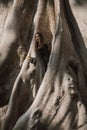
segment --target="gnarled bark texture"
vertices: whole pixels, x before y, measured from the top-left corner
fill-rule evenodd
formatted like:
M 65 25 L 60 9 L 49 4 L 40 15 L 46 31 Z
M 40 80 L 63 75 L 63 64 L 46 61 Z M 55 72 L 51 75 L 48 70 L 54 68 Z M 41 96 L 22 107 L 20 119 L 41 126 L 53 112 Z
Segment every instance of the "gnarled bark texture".
M 78 25 L 74 16 L 72 12 L 71 7 L 69 0 L 31 0 L 33 1 L 25 0 L 14 0 L 12 4 L 11 9 L 8 13 L 8 15 L 6 19 L 0 46 L 0 81 L 1 101 L 0 105 L 2 106 L 7 103 L 6 98 L 10 96 L 8 107 L 4 121 L 2 123 L 1 130 L 59 130 L 87 130 L 87 54 L 84 40 L 83 39 Z M 35 73 L 37 68 L 38 76 L 40 72 L 36 66 L 36 65 L 31 63 L 28 59 L 30 56 L 37 59 L 35 48 L 35 39 L 34 34 L 37 32 L 41 32 L 44 37 L 44 42 L 47 42 L 50 49 L 50 56 L 46 71 L 43 79 L 38 89 L 37 85 L 35 83 L 35 76 L 37 76 Z M 11 75 L 15 77 L 11 84 L 6 84 L 11 80 Z M 7 85 L 8 91 L 5 91 L 6 85 Z M 6 94 L 4 98 L 4 93 Z M 4 77 L 4 81 L 2 80 Z

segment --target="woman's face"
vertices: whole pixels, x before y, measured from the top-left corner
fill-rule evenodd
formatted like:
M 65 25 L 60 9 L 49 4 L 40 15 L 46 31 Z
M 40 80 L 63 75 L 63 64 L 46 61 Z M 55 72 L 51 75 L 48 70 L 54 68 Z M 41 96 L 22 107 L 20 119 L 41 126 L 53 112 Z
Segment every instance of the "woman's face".
M 40 41 L 40 37 L 39 34 L 36 34 L 35 37 L 35 41 L 38 42 Z

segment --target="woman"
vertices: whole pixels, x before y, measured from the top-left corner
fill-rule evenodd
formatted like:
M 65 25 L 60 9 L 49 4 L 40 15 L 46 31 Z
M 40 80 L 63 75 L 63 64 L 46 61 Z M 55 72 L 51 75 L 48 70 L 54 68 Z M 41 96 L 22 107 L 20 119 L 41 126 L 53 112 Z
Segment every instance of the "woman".
M 35 77 L 35 83 L 33 84 L 35 84 L 33 88 L 34 92 L 34 97 L 35 97 L 39 87 L 41 83 L 43 78 L 46 71 L 49 58 L 50 53 L 49 52 L 47 44 L 44 44 L 43 39 L 43 37 L 41 33 L 39 32 L 38 31 L 35 35 L 35 44 L 36 58 L 35 58 L 29 56 L 27 57 L 28 61 L 36 66 Z
M 39 87 L 41 83 L 43 78 L 46 71 L 49 58 L 50 53 L 49 52 L 47 44 L 44 44 L 43 37 L 41 33 L 39 32 L 38 31 L 35 35 L 35 41 L 36 55 L 36 71 L 35 82 L 37 90 L 38 90 Z

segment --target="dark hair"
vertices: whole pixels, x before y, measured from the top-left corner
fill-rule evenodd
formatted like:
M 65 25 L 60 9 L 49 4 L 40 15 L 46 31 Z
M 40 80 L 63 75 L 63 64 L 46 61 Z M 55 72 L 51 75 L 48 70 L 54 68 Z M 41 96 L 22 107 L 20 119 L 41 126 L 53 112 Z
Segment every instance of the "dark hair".
M 43 36 L 40 32 L 36 32 L 35 35 L 38 34 L 39 35 L 42 42 L 43 42 Z

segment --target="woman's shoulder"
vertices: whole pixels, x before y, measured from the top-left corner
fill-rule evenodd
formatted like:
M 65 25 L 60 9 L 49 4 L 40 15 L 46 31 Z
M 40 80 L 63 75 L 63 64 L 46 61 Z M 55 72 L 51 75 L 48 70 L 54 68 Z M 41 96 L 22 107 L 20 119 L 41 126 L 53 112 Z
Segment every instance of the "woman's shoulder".
M 48 49 L 48 45 L 45 43 L 43 47 L 45 48 L 43 49 Z
M 44 43 L 44 47 L 48 47 L 47 43 Z

